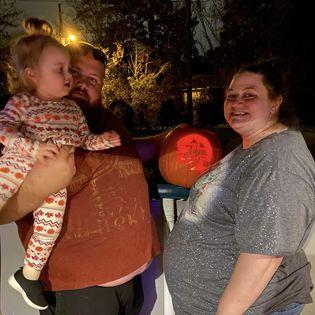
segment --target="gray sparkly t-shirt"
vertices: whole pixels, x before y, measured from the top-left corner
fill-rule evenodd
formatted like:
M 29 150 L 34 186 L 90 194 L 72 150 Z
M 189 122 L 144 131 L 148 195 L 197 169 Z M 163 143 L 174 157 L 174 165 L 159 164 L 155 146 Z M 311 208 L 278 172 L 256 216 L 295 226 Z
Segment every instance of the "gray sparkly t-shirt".
M 275 133 L 265 138 L 248 149 L 238 147 L 198 180 L 192 188 L 184 210 L 170 235 L 164 253 L 164 268 L 167 282 L 173 301 L 176 314 L 206 315 L 215 314 L 219 300 L 229 280 L 240 252 L 284 257 L 281 265 L 266 288 L 246 314 L 267 314 L 280 309 L 294 302 L 307 303 L 312 302 L 310 292 L 312 285 L 310 277 L 310 266 L 302 248 L 310 232 L 315 215 L 315 163 L 300 132 L 287 130 L 280 133 Z

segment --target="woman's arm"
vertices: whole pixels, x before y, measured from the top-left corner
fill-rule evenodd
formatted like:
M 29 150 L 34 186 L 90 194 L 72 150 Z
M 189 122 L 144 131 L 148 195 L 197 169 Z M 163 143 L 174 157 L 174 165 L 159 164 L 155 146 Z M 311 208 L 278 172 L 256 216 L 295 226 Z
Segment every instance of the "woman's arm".
M 45 198 L 53 193 L 57 192 L 69 184 L 75 172 L 75 168 L 73 150 L 69 147 L 63 147 L 55 159 L 49 159 L 44 163 L 37 163 L 29 173 L 16 194 L 10 198 L 0 212 L 0 224 L 6 224 L 20 219 L 40 206 L 43 202 Z
M 283 257 L 278 257 L 255 254 L 241 253 L 238 259 L 230 280 L 224 291 L 219 303 L 216 315 L 240 315 L 246 312 L 247 309 L 255 302 L 267 285 L 280 265 Z

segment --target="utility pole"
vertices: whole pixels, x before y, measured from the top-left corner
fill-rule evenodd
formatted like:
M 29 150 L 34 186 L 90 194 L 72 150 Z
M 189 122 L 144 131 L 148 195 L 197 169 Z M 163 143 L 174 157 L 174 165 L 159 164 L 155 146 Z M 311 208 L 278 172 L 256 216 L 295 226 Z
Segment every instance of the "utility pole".
M 186 86 L 187 96 L 186 111 L 186 115 L 188 122 L 188 123 L 192 124 L 193 122 L 193 117 L 192 94 L 192 38 L 191 21 L 192 15 L 191 4 L 191 0 L 185 0 L 186 20 L 186 46 L 185 52 L 186 66 Z
M 62 16 L 63 14 L 61 6 L 61 3 L 58 3 L 58 7 L 59 23 L 59 37 L 61 41 L 63 38 L 63 18 Z

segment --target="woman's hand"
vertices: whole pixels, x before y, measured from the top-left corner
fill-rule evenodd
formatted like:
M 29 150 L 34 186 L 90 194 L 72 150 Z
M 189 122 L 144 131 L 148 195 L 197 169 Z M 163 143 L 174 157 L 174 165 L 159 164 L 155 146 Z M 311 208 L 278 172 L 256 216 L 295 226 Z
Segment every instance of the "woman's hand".
M 17 193 L 11 197 L 2 209 L 0 213 L 0 224 L 10 223 L 19 219 L 38 208 L 48 196 L 56 192 L 69 185 L 75 172 L 75 165 L 74 161 L 73 148 L 65 146 L 61 148 L 59 153 L 52 158 L 45 159 L 43 162 L 38 161 L 33 168 L 28 174 Z

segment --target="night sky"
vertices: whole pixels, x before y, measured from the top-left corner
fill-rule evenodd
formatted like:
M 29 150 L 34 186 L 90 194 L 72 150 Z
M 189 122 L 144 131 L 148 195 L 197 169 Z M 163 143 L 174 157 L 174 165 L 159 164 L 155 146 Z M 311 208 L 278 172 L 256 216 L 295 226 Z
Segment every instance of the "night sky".
M 46 1 L 38 0 L 16 0 L 16 7 L 24 12 L 21 15 L 21 23 L 24 18 L 32 17 L 32 16 L 48 20 L 57 30 L 58 20 L 58 3 L 61 3 L 62 10 L 66 16 L 71 16 L 72 12 L 71 13 L 71 8 L 67 5 L 66 1 L 50 0 Z M 17 31 L 15 28 L 13 31 Z

